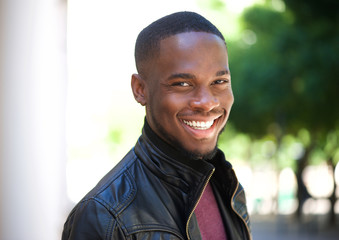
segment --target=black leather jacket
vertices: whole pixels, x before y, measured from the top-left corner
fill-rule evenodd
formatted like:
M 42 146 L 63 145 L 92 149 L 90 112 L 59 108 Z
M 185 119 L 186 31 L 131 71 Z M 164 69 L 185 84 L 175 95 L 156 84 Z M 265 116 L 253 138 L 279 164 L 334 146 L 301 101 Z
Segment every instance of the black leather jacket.
M 244 191 L 238 181 L 230 164 L 226 161 L 222 152 L 219 149 L 211 161 L 190 159 L 161 140 L 150 128 L 146 122 L 142 134 L 134 148 L 124 157 L 122 161 L 107 174 L 98 184 L 71 212 L 65 224 L 62 239 L 75 240 L 115 240 L 119 239 L 138 240 L 161 240 L 188 239 L 197 240 L 201 238 L 197 221 L 194 214 L 194 210 L 206 185 L 210 180 L 221 214 L 229 240 L 243 240 L 251 239 L 251 235 Z

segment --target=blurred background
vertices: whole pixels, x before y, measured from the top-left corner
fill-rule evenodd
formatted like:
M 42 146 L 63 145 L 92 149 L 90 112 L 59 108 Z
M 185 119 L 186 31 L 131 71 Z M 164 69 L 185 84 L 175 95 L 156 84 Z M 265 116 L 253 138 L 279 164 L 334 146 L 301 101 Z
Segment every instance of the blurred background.
M 164 15 L 183 10 L 196 11 L 211 20 L 223 33 L 227 41 L 235 102 L 226 130 L 220 138 L 219 145 L 233 165 L 246 191 L 254 239 L 339 239 L 339 166 L 339 103 L 338 99 L 339 61 L 339 2 L 334 0 L 315 1 L 289 0 L 173 0 L 169 1 L 143 0 L 118 1 L 106 0 L 0 0 L 0 221 L 0 240 L 31 240 L 60 239 L 63 224 L 70 210 L 127 152 L 135 144 L 143 126 L 144 109 L 135 102 L 130 89 L 130 75 L 135 72 L 134 59 L 134 45 L 137 35 L 145 26 Z

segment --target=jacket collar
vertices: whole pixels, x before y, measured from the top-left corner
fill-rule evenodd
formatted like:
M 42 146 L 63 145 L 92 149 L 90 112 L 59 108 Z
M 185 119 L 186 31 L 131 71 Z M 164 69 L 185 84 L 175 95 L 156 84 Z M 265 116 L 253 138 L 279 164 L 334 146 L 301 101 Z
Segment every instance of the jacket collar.
M 208 160 L 202 160 L 194 159 L 183 152 L 170 145 L 159 137 L 151 128 L 145 118 L 145 121 L 141 137 L 139 139 L 135 147 L 135 152 L 146 165 L 149 168 L 160 177 L 159 174 L 165 175 L 167 182 L 175 176 L 181 179 L 185 182 L 189 183 L 191 189 L 192 187 L 192 183 L 199 182 L 203 183 L 215 168 L 217 174 L 225 181 L 225 171 L 231 171 L 232 167 L 230 163 L 226 161 L 223 152 L 218 149 L 212 159 Z
M 144 138 L 146 142 L 154 148 L 158 153 L 162 153 L 167 158 L 175 164 L 179 164 L 179 165 L 183 164 L 190 168 L 192 168 L 201 173 L 206 175 L 206 171 L 209 172 L 213 166 L 208 162 L 204 160 L 199 159 L 195 159 L 190 155 L 182 150 L 174 147 L 166 142 L 155 133 L 151 128 L 148 123 L 146 119 L 145 120 L 143 131 L 141 138 Z
M 168 144 L 153 132 L 145 120 L 145 124 L 142 133 L 135 146 L 134 151 L 137 156 L 154 175 L 166 182 L 179 188 L 187 193 L 196 194 L 193 192 L 198 192 L 202 188 L 204 183 L 215 167 L 206 161 L 192 159 Z
M 145 118 L 144 126 L 142 133 L 143 133 L 142 137 L 146 139 L 147 142 L 152 145 L 158 150 L 163 153 L 171 159 L 180 162 L 189 166 L 199 171 L 200 167 L 205 168 L 205 164 L 207 163 L 211 164 L 215 166 L 222 165 L 221 169 L 225 167 L 228 168 L 233 168 L 231 164 L 225 160 L 225 157 L 223 153 L 220 149 L 217 149 L 215 153 L 211 157 L 210 159 L 205 160 L 195 159 L 191 156 L 185 152 L 172 146 L 166 142 L 155 133 L 151 128 Z

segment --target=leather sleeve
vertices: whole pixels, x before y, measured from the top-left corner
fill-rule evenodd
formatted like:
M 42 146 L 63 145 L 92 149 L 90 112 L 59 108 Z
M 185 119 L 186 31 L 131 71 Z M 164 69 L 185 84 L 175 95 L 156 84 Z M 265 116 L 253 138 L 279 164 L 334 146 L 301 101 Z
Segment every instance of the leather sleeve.
M 81 202 L 73 209 L 64 225 L 64 229 L 62 235 L 62 240 L 113 240 L 117 239 L 121 240 L 126 239 L 121 229 L 118 225 L 114 217 L 105 207 L 94 199 L 90 199 Z

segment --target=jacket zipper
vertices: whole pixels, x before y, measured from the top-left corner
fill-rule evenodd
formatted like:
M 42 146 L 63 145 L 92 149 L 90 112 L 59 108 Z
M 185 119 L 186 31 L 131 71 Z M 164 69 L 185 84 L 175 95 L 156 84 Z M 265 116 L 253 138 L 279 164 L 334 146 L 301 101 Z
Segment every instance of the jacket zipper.
M 252 234 L 251 236 L 249 228 L 248 226 L 244 219 L 242 218 L 238 212 L 234 209 L 234 205 L 233 202 L 234 196 L 239 186 L 239 181 L 237 181 L 237 188 L 236 186 L 235 190 L 232 195 L 231 201 L 231 205 L 232 209 L 241 220 L 244 224 L 245 226 L 250 240 L 252 240 Z
M 190 240 L 190 238 L 188 230 L 189 223 L 194 212 L 204 192 L 206 187 L 209 182 L 209 181 L 211 178 L 215 170 L 214 168 L 213 168 L 210 174 L 207 179 L 207 181 L 206 181 L 202 191 L 201 192 L 201 193 L 192 210 L 187 221 L 186 226 L 186 231 L 187 239 Z

